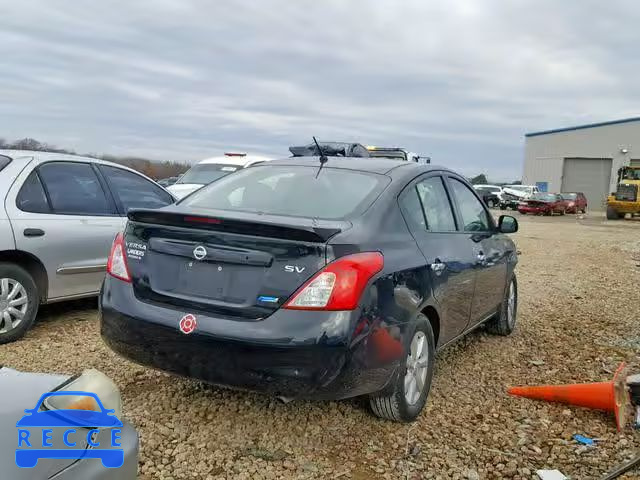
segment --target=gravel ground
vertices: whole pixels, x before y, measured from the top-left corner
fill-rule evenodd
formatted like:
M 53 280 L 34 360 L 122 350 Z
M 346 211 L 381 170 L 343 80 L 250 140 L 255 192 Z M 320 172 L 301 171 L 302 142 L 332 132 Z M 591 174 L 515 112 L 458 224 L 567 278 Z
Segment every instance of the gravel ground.
M 497 338 L 478 331 L 439 354 L 434 383 L 427 407 L 417 423 L 406 425 L 376 420 L 360 400 L 321 403 L 305 402 L 282 403 L 260 395 L 224 390 L 139 367 L 117 357 L 100 342 L 95 301 L 45 307 L 37 324 L 24 340 L 0 347 L 0 363 L 23 370 L 73 373 L 94 366 L 115 379 L 123 394 L 125 415 L 138 429 L 141 438 L 140 471 L 141 479 L 218 478 L 272 479 L 305 478 L 397 479 L 432 478 L 437 479 L 536 478 L 535 469 L 555 467 L 574 480 L 596 478 L 640 449 L 640 437 L 630 429 L 618 435 L 610 414 L 512 397 L 504 393 L 507 386 L 518 384 L 555 383 L 609 380 L 620 361 L 628 361 L 632 371 L 640 371 L 640 337 L 638 287 L 640 283 L 640 222 L 605 222 L 597 218 L 553 217 L 519 217 L 522 229 L 515 237 L 521 254 L 519 267 L 520 293 L 519 325 L 511 337 Z M 576 432 L 600 439 L 596 448 L 586 449 L 571 440 Z M 621 478 L 640 478 L 639 473 Z

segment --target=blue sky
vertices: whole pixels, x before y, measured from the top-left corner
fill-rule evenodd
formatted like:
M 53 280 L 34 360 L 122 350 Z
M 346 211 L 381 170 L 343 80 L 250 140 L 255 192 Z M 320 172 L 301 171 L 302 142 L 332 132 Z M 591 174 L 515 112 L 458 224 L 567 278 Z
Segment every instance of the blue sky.
M 231 149 L 286 157 L 288 145 L 308 143 L 313 134 L 321 139 L 406 147 L 469 175 L 485 171 L 495 180 L 512 180 L 521 176 L 525 132 L 639 115 L 640 67 L 639 43 L 640 5 L 636 1 L 454 0 L 443 2 L 376 0 L 267 0 L 223 2 L 192 0 L 152 0 L 87 2 L 35 0 L 4 6 L 0 31 L 0 137 L 10 140 L 27 136 L 82 152 L 141 155 L 164 160 L 196 161 Z

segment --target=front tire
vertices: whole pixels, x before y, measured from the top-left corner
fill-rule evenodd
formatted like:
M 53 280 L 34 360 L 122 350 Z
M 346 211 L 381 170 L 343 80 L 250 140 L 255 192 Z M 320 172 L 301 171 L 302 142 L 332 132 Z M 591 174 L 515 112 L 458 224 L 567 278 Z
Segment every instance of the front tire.
M 39 298 L 36 285 L 30 274 L 20 266 L 12 263 L 0 262 L 0 344 L 12 342 L 22 337 L 35 321 L 39 305 Z
M 606 212 L 606 218 L 609 220 L 616 220 L 620 218 L 619 215 L 615 209 L 609 206 L 608 205 Z
M 486 326 L 488 331 L 493 334 L 504 336 L 511 334 L 515 328 L 517 317 L 518 296 L 517 281 L 515 274 L 514 273 L 507 287 L 502 304 L 498 313 L 487 322 Z
M 373 412 L 378 417 L 397 422 L 411 422 L 418 417 L 426 403 L 433 376 L 435 357 L 435 342 L 432 328 L 428 319 L 423 314 L 418 314 L 413 332 L 408 337 L 408 341 L 405 347 L 406 351 L 400 372 L 389 387 L 385 391 L 370 395 L 370 405 Z

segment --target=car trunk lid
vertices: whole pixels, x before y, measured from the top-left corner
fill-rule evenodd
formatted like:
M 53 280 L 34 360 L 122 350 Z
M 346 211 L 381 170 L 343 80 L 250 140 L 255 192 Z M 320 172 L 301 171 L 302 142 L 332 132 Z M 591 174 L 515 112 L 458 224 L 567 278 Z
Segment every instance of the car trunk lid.
M 236 212 L 214 211 L 201 212 L 191 209 L 189 214 L 178 212 L 151 210 L 136 210 L 129 213 L 130 220 L 125 236 L 127 261 L 135 293 L 141 300 L 169 305 L 182 310 L 203 311 L 226 317 L 244 319 L 257 319 L 265 317 L 277 309 L 312 275 L 326 265 L 326 242 L 334 235 L 350 226 L 347 221 L 326 221 Z

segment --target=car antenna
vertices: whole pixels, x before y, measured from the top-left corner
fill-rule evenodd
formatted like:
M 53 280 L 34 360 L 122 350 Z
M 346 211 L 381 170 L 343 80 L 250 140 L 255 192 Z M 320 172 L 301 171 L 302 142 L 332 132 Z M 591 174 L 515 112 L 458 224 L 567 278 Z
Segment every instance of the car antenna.
M 312 137 L 317 148 L 320 156 L 319 158 L 320 164 L 320 166 L 316 174 L 316 178 L 318 178 L 318 176 L 321 170 L 324 165 L 328 160 L 327 156 L 325 155 L 324 154 L 315 136 Z

